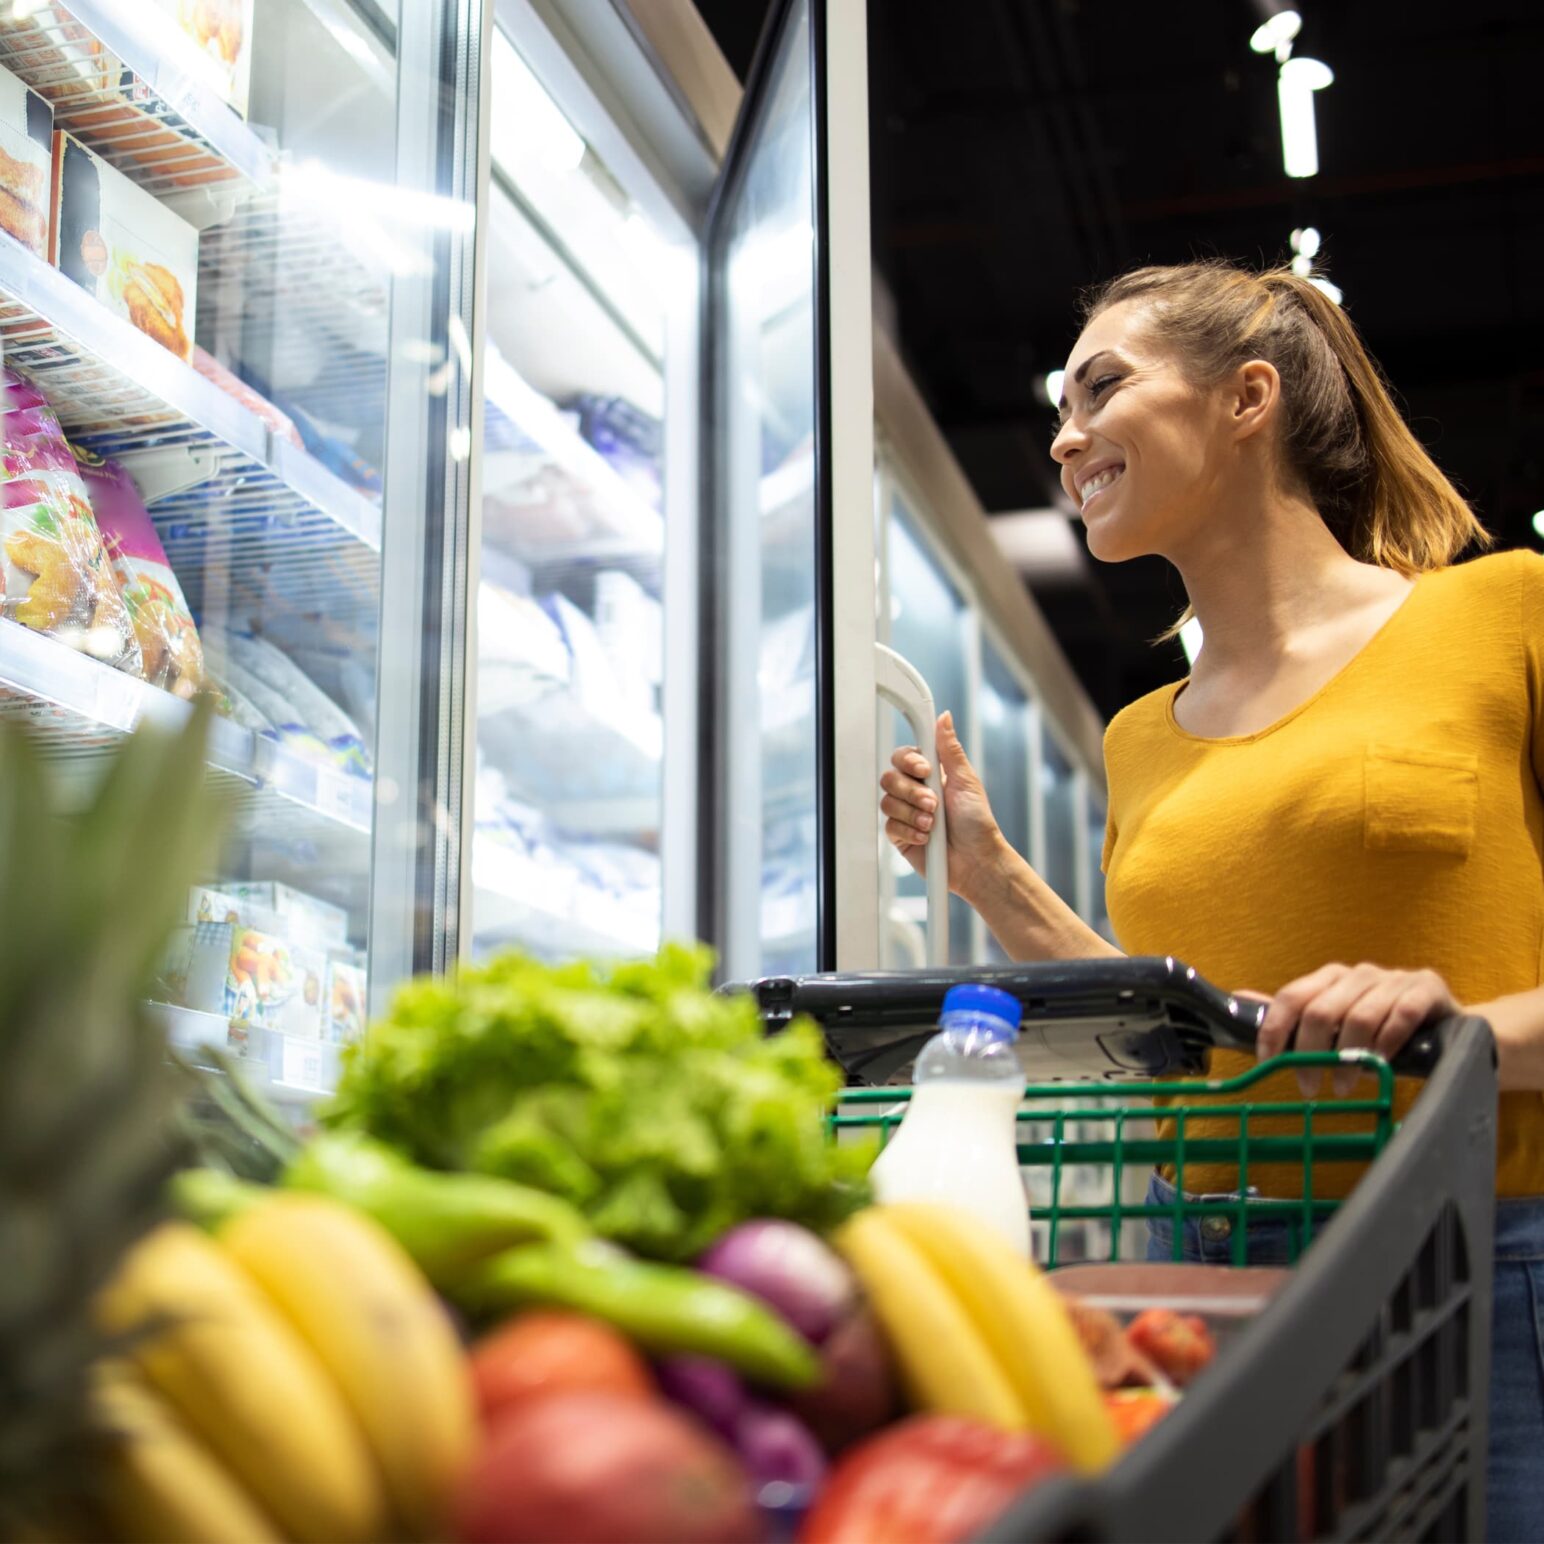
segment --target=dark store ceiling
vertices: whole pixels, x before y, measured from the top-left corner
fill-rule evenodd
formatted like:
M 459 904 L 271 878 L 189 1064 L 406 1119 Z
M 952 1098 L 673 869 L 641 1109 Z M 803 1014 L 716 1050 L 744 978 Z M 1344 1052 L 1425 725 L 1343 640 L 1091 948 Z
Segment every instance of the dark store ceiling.
M 1081 287 L 1134 265 L 1213 254 L 1258 261 L 1287 260 L 1293 228 L 1315 226 L 1324 237 L 1319 262 L 1395 385 L 1414 428 L 1504 546 L 1540 545 L 1530 521 L 1544 500 L 1544 0 L 1304 0 L 1296 53 L 1328 63 L 1336 81 L 1315 96 L 1320 174 L 1305 180 L 1284 175 L 1274 59 L 1248 49 L 1259 15 L 1247 0 L 1046 0 L 869 0 L 872 233 L 901 348 L 934 414 L 989 512 L 1049 507 L 1057 493 L 1047 452 L 1052 414 L 1037 385 L 1075 340 L 1074 301 Z M 1178 645 L 1148 645 L 1184 602 L 1178 580 L 1160 559 L 1110 566 L 1086 561 L 1072 580 L 1030 576 L 1034 593 L 1103 713 L 1184 672 Z M 765 0 L 697 0 L 730 63 L 744 78 L 766 8 Z

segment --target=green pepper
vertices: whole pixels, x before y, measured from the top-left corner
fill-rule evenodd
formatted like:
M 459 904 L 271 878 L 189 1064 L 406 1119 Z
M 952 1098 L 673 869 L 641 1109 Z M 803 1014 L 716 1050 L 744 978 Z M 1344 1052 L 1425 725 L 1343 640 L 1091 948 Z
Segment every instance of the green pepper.
M 470 1267 L 512 1245 L 530 1241 L 563 1240 L 573 1242 L 589 1237 L 591 1231 L 582 1214 L 563 1200 L 508 1180 L 475 1174 L 451 1173 L 421 1168 L 383 1144 L 359 1133 L 321 1133 L 306 1145 L 289 1165 L 282 1180 L 287 1187 L 325 1194 L 368 1215 L 394 1236 L 436 1287 L 452 1291 Z
M 810 1387 L 820 1379 L 820 1362 L 809 1344 L 771 1310 L 741 1290 L 686 1268 L 639 1261 L 601 1241 L 592 1239 L 576 1244 L 545 1244 L 512 1249 L 483 1264 L 468 1280 L 462 1297 L 472 1306 L 495 1310 L 532 1303 L 569 1308 L 608 1322 L 651 1353 L 694 1353 L 722 1360 L 758 1382 L 794 1388 Z

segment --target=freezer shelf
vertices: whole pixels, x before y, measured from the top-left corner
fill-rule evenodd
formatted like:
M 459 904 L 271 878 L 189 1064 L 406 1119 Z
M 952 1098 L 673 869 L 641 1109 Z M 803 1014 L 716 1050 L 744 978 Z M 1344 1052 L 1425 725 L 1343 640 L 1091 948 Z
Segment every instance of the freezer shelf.
M 221 1016 L 153 1002 L 149 1006 L 152 1017 L 163 1026 L 171 1043 L 197 1064 L 206 1047 L 238 1057 L 241 1072 L 257 1093 L 277 1103 L 304 1105 L 336 1089 L 340 1067 L 340 1046 L 318 1039 L 288 1035 L 226 1019 Z
M 610 557 L 637 555 L 658 558 L 663 554 L 664 528 L 662 516 L 570 425 L 553 403 L 526 382 L 509 362 L 490 348 L 485 366 L 485 447 L 483 479 L 485 539 L 526 564 L 595 563 Z M 563 478 L 565 499 L 531 502 L 526 491 L 540 484 L 542 470 L 532 452 L 539 452 Z
M 381 519 L 377 506 L 286 440 L 275 439 L 260 419 L 198 373 L 15 242 L 0 239 L 0 335 L 6 362 L 34 377 L 73 439 L 99 453 L 123 461 L 141 485 L 170 559 L 196 612 L 202 608 L 201 581 L 211 567 L 297 609 L 358 613 L 362 627 L 375 625 Z
M 141 722 L 179 722 L 190 710 L 182 700 L 10 620 L 0 619 L 0 717 L 25 719 L 44 744 L 63 780 L 72 762 L 81 776 L 90 776 L 100 755 Z M 307 759 L 228 721 L 218 718 L 212 725 L 209 764 L 234 785 L 243 829 L 361 865 L 371 823 L 372 789 L 370 782 Z
M 152 193 L 170 199 L 201 187 L 244 196 L 268 181 L 272 159 L 262 139 L 210 88 L 157 49 L 154 33 L 164 26 L 168 42 L 181 44 L 170 18 L 141 8 L 132 16 L 123 0 L 47 0 L 25 16 L 18 5 L 0 23 L 0 63 L 52 103 L 56 128 L 67 130 Z M 184 215 L 203 225 L 196 209 L 184 208 Z

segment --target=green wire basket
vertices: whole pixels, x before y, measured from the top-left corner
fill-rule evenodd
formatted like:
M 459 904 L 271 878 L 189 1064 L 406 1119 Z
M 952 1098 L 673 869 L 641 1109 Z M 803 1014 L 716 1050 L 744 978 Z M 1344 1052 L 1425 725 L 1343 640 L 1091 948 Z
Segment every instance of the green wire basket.
M 1018 1117 L 1018 1155 L 1031 1188 L 1033 1217 L 1046 1243 L 1037 1252 L 1049 1268 L 1061 1263 L 1068 1223 L 1103 1225 L 1110 1261 L 1130 1254 L 1135 1236 L 1125 1224 L 1169 1219 L 1173 1260 L 1183 1258 L 1185 1222 L 1221 1218 L 1211 1230 L 1229 1241 L 1230 1265 L 1249 1265 L 1249 1224 L 1272 1219 L 1286 1222 L 1288 1257 L 1294 1263 L 1341 1200 L 1314 1196 L 1316 1165 L 1369 1163 L 1381 1153 L 1395 1132 L 1393 1071 L 1381 1058 L 1358 1052 L 1353 1064 L 1376 1079 L 1376 1095 L 1321 1104 L 1308 1099 L 1250 1101 L 1247 1092 L 1282 1069 L 1343 1069 L 1352 1058 L 1328 1052 L 1284 1054 L 1227 1080 L 1027 1085 Z M 834 1132 L 877 1130 L 885 1142 L 904 1116 L 911 1088 L 847 1088 L 830 1122 Z M 1249 1194 L 1251 1170 L 1263 1164 L 1301 1166 L 1302 1197 L 1274 1200 Z M 1186 1196 L 1186 1168 L 1197 1163 L 1237 1168 L 1237 1195 Z M 1126 1199 L 1129 1179 L 1144 1183 L 1156 1167 L 1172 1180 L 1176 1199 L 1162 1206 Z M 1076 1168 L 1104 1170 L 1110 1192 L 1105 1199 L 1075 1199 L 1067 1178 Z M 1232 1137 L 1191 1137 L 1186 1128 L 1198 1119 L 1227 1121 L 1237 1127 Z M 1316 1121 L 1347 1116 L 1365 1117 L 1369 1130 L 1354 1132 L 1315 1130 Z M 1302 1130 L 1286 1134 L 1260 1132 L 1258 1122 L 1291 1118 Z M 1158 1135 L 1157 1122 L 1173 1125 L 1172 1134 Z M 1101 1128 L 1102 1134 L 1090 1139 L 1089 1128 Z

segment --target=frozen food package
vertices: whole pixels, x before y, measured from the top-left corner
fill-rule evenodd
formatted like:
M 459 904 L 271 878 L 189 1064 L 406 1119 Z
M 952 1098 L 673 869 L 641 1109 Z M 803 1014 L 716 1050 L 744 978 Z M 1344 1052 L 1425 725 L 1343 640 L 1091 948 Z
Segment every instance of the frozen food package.
M 216 892 L 240 907 L 243 920 L 261 911 L 267 920 L 260 924 L 293 940 L 312 940 L 327 946 L 344 946 L 347 942 L 348 917 L 344 909 L 280 882 L 227 880 L 216 886 Z
M 275 726 L 239 689 L 213 669 L 206 657 L 204 672 L 206 684 L 214 694 L 216 711 L 242 728 L 257 734 L 276 737 Z
M 303 445 L 302 437 L 294 422 L 271 402 L 201 347 L 196 345 L 191 356 L 194 369 L 260 419 L 274 435 L 300 449 Z
M 368 778 L 372 767 L 365 744 L 356 725 L 283 651 L 256 635 L 234 631 L 221 633 L 219 645 L 225 668 L 235 674 L 237 685 L 271 718 L 270 703 L 287 705 L 288 716 L 274 719 L 286 738 L 311 738 L 321 745 L 324 759 L 350 774 Z
M 137 487 L 123 466 L 77 447 L 72 448 L 117 584 L 122 594 L 140 648 L 145 680 L 189 701 L 205 686 L 201 644 L 191 612 Z
M 49 186 L 51 173 L 53 114 L 49 102 L 7 70 L 0 68 L 0 227 L 40 259 L 47 260 L 49 228 Z
M 192 59 L 199 77 L 240 115 L 246 117 L 251 70 L 251 53 L 255 0 L 153 0 L 172 19 L 194 51 Z
M 3 599 L 0 614 L 136 676 L 144 674 L 142 655 L 72 453 L 55 414 L 34 382 L 15 371 L 0 369 L 0 534 L 3 538 Z
M 197 229 L 67 133 L 55 131 L 52 178 L 53 224 L 51 242 L 53 262 L 65 275 L 185 362 L 191 360 L 199 239 Z
M 327 1008 L 323 1030 L 323 1038 L 338 1044 L 348 1043 L 363 1036 L 366 1022 L 366 972 L 357 965 L 335 956 L 328 961 Z

